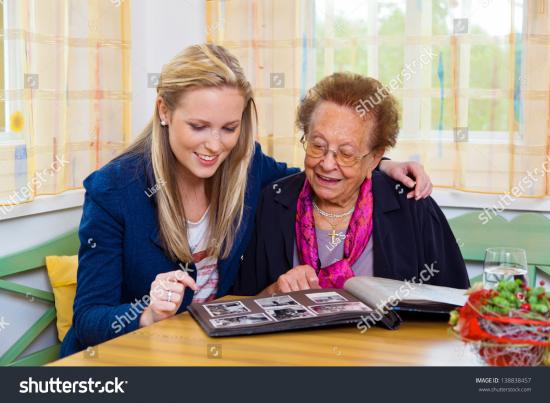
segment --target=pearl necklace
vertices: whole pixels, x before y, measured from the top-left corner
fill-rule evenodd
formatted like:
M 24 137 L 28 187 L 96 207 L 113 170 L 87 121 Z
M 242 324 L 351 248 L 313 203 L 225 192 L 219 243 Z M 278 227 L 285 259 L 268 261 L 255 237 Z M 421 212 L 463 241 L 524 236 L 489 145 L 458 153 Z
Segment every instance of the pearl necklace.
M 313 206 L 314 208 L 321 216 L 329 218 L 334 218 L 336 219 L 345 217 L 351 215 L 355 209 L 355 207 L 352 207 L 349 211 L 339 214 L 330 213 L 326 212 L 319 208 L 317 204 L 313 200 Z

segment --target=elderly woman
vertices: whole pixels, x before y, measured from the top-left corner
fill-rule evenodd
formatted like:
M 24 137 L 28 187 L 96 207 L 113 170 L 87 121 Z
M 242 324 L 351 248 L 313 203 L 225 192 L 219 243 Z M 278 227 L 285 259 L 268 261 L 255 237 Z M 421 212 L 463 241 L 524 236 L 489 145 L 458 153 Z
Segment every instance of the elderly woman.
M 469 287 L 465 265 L 458 246 L 444 215 L 432 198 L 415 202 L 406 197 L 406 188 L 374 169 L 387 149 L 395 145 L 398 132 L 398 113 L 396 101 L 377 80 L 350 73 L 336 73 L 322 80 L 310 90 L 301 103 L 297 116 L 297 124 L 304 134 L 302 141 L 305 151 L 305 171 L 282 179 L 264 190 L 258 207 L 253 238 L 244 256 L 233 293 L 244 295 L 286 292 L 315 288 L 341 288 L 346 280 L 356 275 L 373 276 L 412 281 L 421 279 L 431 284 L 461 288 Z

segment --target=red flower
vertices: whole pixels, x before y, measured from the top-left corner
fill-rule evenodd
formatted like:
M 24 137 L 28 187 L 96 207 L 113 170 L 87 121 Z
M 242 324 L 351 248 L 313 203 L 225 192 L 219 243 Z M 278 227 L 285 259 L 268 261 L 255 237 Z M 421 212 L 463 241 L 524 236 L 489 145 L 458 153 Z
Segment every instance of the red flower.
M 539 284 L 541 285 L 539 286 L 544 286 L 545 285 L 545 281 L 544 280 L 540 280 Z
M 531 308 L 530 304 L 528 303 L 524 303 L 519 307 L 523 310 L 529 311 Z
M 525 296 L 523 293 L 519 292 L 516 295 L 516 297 L 520 300 L 524 300 Z

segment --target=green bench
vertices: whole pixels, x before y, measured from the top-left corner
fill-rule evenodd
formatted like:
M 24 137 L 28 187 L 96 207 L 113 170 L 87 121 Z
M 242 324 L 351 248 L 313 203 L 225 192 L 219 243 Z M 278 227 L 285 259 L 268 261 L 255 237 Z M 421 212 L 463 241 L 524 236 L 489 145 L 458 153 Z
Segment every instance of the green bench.
M 526 250 L 528 263 L 528 283 L 534 286 L 538 270 L 550 276 L 550 220 L 540 213 L 521 213 L 509 221 L 499 216 L 495 217 L 484 225 L 479 218 L 480 210 L 450 219 L 449 223 L 460 247 L 463 256 L 466 262 L 472 262 L 483 263 L 486 249 L 490 247 L 506 246 L 522 248 Z M 470 279 L 472 284 L 482 280 L 482 274 Z
M 8 292 L 25 296 L 29 301 L 40 300 L 51 305 L 45 312 L 0 358 L 0 366 L 39 366 L 59 358 L 60 342 L 54 345 L 33 353 L 22 358 L 18 358 L 48 326 L 56 321 L 56 313 L 53 293 L 18 284 L 12 281 L 5 280 L 4 277 L 39 269 L 45 270 L 45 256 L 52 255 L 77 255 L 79 246 L 77 229 L 55 239 L 34 247 L 0 258 L 0 292 Z

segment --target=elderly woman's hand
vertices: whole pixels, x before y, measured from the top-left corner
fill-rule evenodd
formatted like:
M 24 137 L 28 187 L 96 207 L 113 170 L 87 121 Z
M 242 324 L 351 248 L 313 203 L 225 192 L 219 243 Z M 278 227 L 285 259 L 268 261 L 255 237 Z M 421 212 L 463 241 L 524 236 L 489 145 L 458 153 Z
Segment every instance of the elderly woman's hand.
M 270 294 L 287 293 L 287 292 L 313 289 L 320 289 L 318 278 L 314 269 L 308 265 L 301 265 L 293 268 L 279 277 L 277 281 L 265 289 L 261 294 Z
M 428 197 L 432 191 L 432 184 L 430 178 L 424 169 L 422 165 L 415 161 L 400 162 L 389 160 L 382 160 L 379 166 L 381 171 L 393 179 L 410 188 L 415 188 L 407 194 L 407 198 L 414 198 L 417 200 Z M 411 179 L 412 176 L 415 180 Z

